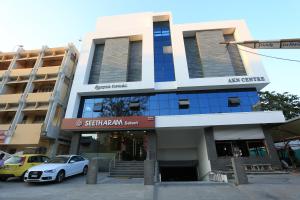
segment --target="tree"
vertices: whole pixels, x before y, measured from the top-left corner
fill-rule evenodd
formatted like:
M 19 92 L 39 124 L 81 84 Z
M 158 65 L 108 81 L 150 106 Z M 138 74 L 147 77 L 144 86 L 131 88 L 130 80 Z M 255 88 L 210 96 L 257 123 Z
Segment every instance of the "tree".
M 261 109 L 267 111 L 278 110 L 282 110 L 284 115 L 287 120 L 295 117 L 300 115 L 300 97 L 296 95 L 291 94 L 287 92 L 281 93 L 283 94 L 274 92 L 276 91 L 268 92 L 270 91 L 266 91 L 264 92 L 260 92 Z

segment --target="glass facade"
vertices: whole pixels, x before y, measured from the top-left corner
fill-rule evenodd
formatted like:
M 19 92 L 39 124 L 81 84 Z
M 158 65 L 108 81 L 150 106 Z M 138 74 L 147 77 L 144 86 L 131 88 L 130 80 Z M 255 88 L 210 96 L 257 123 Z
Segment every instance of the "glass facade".
M 155 72 L 155 82 L 175 81 L 174 67 L 171 41 L 169 23 L 168 21 L 164 22 L 156 22 L 153 24 L 154 48 L 154 60 L 155 66 L 154 64 Z
M 224 90 L 218 91 L 177 92 L 169 93 L 146 94 L 130 95 L 108 96 L 102 96 L 82 97 L 78 114 L 78 117 L 87 118 L 107 117 L 114 116 L 151 116 L 174 115 L 202 114 L 213 113 L 247 112 L 253 111 L 253 106 L 259 102 L 259 97 L 257 91 L 254 89 L 250 89 L 244 90 L 232 90 L 228 91 Z M 238 99 L 238 103 L 233 105 L 228 101 L 233 98 Z M 134 103 L 139 105 L 137 109 L 132 109 L 131 104 Z M 179 103 L 184 103 L 183 106 Z
M 115 157 L 116 154 L 118 154 L 119 159 L 128 161 L 133 160 L 145 160 L 146 156 L 146 146 L 144 146 L 144 142 L 147 138 L 146 134 L 142 131 L 114 131 L 112 132 L 86 132 L 81 135 L 79 150 L 80 155 L 82 155 L 88 158 L 91 158 L 96 156 L 108 159 L 110 160 Z

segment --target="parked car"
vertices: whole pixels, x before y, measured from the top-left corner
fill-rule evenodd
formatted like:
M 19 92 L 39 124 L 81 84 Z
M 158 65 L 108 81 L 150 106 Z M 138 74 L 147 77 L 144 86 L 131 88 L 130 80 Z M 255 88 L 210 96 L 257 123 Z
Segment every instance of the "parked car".
M 59 183 L 63 181 L 65 177 L 69 177 L 77 174 L 81 174 L 85 175 L 87 174 L 89 161 L 81 156 L 77 155 L 61 155 L 55 157 L 47 162 L 41 165 L 30 168 L 26 173 L 24 177 L 24 181 L 27 182 L 41 182 L 54 181 L 59 182 Z
M 4 166 L 0 169 L 0 180 L 5 182 L 8 178 L 13 177 L 20 177 L 22 180 L 27 170 L 32 167 L 40 164 L 50 159 L 47 156 L 39 154 L 25 154 L 23 155 L 14 155 L 9 158 L 4 162 Z

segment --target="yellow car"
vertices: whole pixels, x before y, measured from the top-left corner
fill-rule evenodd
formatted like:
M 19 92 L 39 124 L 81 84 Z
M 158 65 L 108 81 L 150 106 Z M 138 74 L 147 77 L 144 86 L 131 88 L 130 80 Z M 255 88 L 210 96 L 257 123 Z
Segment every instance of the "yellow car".
M 32 167 L 43 163 L 47 161 L 48 161 L 49 158 L 43 155 L 39 154 L 26 154 L 22 155 L 17 155 L 13 156 L 5 161 L 4 166 L 0 168 L 0 180 L 5 182 L 8 178 L 13 177 L 20 177 L 22 180 L 27 170 Z

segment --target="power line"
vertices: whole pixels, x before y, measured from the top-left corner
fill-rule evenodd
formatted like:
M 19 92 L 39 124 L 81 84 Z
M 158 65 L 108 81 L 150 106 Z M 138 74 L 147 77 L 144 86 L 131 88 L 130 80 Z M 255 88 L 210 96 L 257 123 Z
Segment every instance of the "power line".
M 239 50 L 250 53 L 257 55 L 260 55 L 261 56 L 275 59 L 289 61 L 296 62 L 300 62 L 300 60 L 296 60 L 292 59 L 284 58 L 272 56 L 267 55 L 263 54 L 257 53 L 250 51 L 244 49 L 238 48 Z

